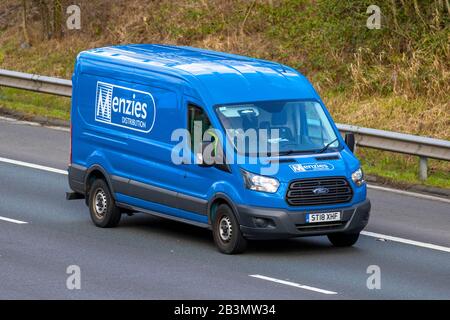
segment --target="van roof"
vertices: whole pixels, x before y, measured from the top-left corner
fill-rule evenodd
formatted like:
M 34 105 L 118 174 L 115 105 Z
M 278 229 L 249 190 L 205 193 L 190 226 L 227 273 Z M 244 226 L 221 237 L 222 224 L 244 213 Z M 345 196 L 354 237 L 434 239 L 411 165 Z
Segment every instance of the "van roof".
M 184 79 L 199 93 L 202 98 L 208 98 L 212 104 L 220 104 L 270 100 L 301 99 L 318 98 L 317 94 L 307 79 L 293 68 L 274 62 L 226 53 L 191 47 L 181 46 L 150 44 L 135 44 L 131 45 L 113 46 L 94 49 L 82 52 L 78 57 L 82 60 L 86 58 L 104 61 L 113 61 L 117 64 L 168 74 Z

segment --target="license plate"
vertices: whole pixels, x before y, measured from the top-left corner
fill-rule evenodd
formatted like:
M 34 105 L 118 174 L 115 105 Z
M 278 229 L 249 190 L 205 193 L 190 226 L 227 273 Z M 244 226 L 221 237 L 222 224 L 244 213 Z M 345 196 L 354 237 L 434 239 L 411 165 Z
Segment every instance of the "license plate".
M 328 212 L 324 213 L 315 213 L 307 214 L 306 217 L 306 223 L 316 223 L 334 221 L 340 221 L 341 217 L 341 212 Z

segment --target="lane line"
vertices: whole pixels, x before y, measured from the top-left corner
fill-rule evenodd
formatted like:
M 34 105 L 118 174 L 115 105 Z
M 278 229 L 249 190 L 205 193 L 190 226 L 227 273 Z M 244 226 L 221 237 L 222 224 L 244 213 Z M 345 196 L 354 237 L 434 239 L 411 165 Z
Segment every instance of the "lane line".
M 0 216 L 0 220 L 2 220 L 8 222 L 19 224 L 28 224 L 28 222 L 17 220 Z
M 1 116 L 0 115 L 0 120 L 15 124 L 21 125 L 25 125 L 37 127 L 41 126 L 39 123 L 35 122 L 20 120 L 19 120 L 12 118 Z
M 362 231 L 361 234 L 372 237 L 384 239 L 392 241 L 416 246 L 445 252 L 450 253 L 450 248 L 442 246 L 397 237 L 381 234 L 366 231 Z M 67 171 L 46 166 L 39 165 L 35 164 L 11 159 L 0 157 L 0 162 L 12 164 L 36 169 L 60 174 L 67 175 Z M 375 189 L 408 195 L 433 200 L 448 202 L 450 203 L 450 200 L 442 198 L 431 196 L 410 192 L 382 187 L 370 185 L 367 186 L 370 188 Z M 296 283 L 295 286 L 299 286 Z
M 376 185 L 369 185 L 368 183 L 367 187 L 371 189 L 385 191 L 413 197 L 425 199 L 429 200 L 440 201 L 448 203 L 450 203 L 450 199 L 446 199 L 446 198 L 419 193 L 408 191 L 390 188 L 378 186 Z
M 428 195 L 420 193 L 391 188 L 375 185 L 367 184 L 367 187 L 371 189 L 385 191 L 404 195 L 431 200 L 440 201 L 450 203 L 450 199 L 443 198 L 443 197 Z M 41 123 L 29 121 L 18 120 L 14 118 L 0 116 L 0 120 L 6 121 L 12 123 L 43 127 L 47 128 L 61 131 L 70 132 L 70 128 L 59 126 L 46 125 L 42 125 Z M 54 169 L 55 171 L 59 169 Z M 67 174 L 66 172 L 62 174 Z M 52 171 L 50 172 L 56 172 Z M 48 171 L 50 170 L 45 170 Z
M 2 162 L 16 165 L 45 171 L 50 172 L 67 175 L 68 174 L 66 170 L 63 170 L 50 167 L 21 161 L 6 158 L 0 157 L 0 162 Z
M 265 276 L 263 275 L 256 274 L 252 275 L 248 275 L 251 277 L 260 279 L 277 283 L 302 289 L 303 289 L 320 293 L 330 295 L 334 295 L 338 293 L 336 292 L 322 289 L 305 285 L 302 285 L 297 283 L 279 279 L 274 278 Z
M 446 198 L 419 193 L 390 188 L 384 187 L 368 184 L 367 186 L 368 188 L 378 190 L 390 192 L 413 197 L 427 199 L 427 200 L 442 201 L 440 202 L 450 203 L 450 199 L 446 199 Z M 3 162 L 17 165 L 36 169 L 67 175 L 67 171 L 46 166 L 15 160 L 7 158 L 0 157 L 0 162 Z
M 424 248 L 436 250 L 445 252 L 450 253 L 450 247 L 441 246 L 428 243 L 421 242 L 398 237 L 391 236 L 372 232 L 366 231 L 361 231 L 361 234 L 367 236 L 376 238 L 380 239 L 384 239 L 390 241 L 402 243 Z
M 41 127 L 56 130 L 67 132 L 70 132 L 70 128 L 62 126 L 58 126 L 42 124 L 37 122 L 28 121 L 20 120 L 13 118 L 8 117 L 0 116 L 0 121 L 4 121 L 10 123 L 18 125 L 26 125 L 36 127 Z

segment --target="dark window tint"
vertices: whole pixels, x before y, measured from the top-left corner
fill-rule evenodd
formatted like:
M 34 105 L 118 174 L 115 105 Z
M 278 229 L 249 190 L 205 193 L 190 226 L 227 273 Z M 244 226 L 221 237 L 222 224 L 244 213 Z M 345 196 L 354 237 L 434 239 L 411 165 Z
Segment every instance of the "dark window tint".
M 191 149 L 193 150 L 193 144 L 196 138 L 198 139 L 195 141 L 201 141 L 205 131 L 211 128 L 211 124 L 209 119 L 205 112 L 200 108 L 194 105 L 188 105 L 188 129 L 191 136 Z M 201 132 L 201 137 L 195 137 L 194 134 Z M 201 128 L 201 131 L 199 129 L 195 130 L 196 127 Z

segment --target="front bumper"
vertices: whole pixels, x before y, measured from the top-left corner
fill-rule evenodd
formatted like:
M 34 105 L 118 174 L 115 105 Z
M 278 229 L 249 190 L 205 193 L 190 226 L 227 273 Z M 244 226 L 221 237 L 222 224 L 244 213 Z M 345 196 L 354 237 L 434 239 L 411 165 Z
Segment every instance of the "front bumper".
M 276 239 L 297 237 L 323 235 L 340 232 L 353 233 L 359 233 L 367 224 L 369 219 L 371 206 L 370 199 L 366 200 L 353 206 L 339 209 L 300 211 L 293 211 L 282 209 L 259 207 L 237 206 L 238 219 L 241 226 L 241 230 L 244 236 L 249 239 Z M 342 211 L 341 220 L 342 221 L 311 224 L 306 224 L 306 214 L 310 213 L 331 212 L 333 211 Z M 272 221 L 267 227 L 256 227 L 255 218 L 262 218 Z

